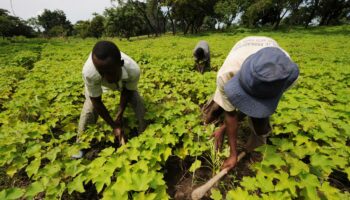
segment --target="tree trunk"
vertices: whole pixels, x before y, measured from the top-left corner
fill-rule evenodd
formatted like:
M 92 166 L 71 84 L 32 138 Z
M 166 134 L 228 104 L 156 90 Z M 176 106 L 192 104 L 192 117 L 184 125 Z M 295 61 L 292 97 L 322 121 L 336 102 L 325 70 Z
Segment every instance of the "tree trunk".
M 171 18 L 172 30 L 173 35 L 177 34 L 176 33 L 176 25 L 175 20 L 172 20 Z
M 305 24 L 305 28 L 308 28 L 309 25 L 312 20 L 315 16 L 316 11 L 318 7 L 319 1 L 320 0 L 314 0 L 314 3 L 313 8 L 310 15 L 309 19 L 307 20 Z
M 172 34 L 175 35 L 176 33 L 176 25 L 175 21 L 171 16 L 169 7 L 167 7 L 168 9 L 167 16 L 169 19 L 171 23 L 172 29 Z
M 186 35 L 188 33 L 190 26 L 190 24 L 185 21 L 185 25 L 184 34 Z
M 133 4 L 135 7 L 142 15 L 146 21 L 147 24 L 150 28 L 152 32 L 156 34 L 157 37 L 158 35 L 158 34 L 156 30 L 152 24 L 150 20 L 147 15 L 147 14 L 142 8 L 137 5 L 138 4 L 134 2 Z
M 279 28 L 279 25 L 281 21 L 286 14 L 288 10 L 289 9 L 286 9 L 282 16 L 278 16 L 277 18 L 274 26 L 273 29 L 276 30 Z

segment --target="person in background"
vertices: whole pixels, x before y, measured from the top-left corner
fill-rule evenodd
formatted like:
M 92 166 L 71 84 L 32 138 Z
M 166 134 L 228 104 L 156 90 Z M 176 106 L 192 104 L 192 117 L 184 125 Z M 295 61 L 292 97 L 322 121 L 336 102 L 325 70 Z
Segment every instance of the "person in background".
M 207 103 L 204 109 L 204 120 L 206 124 L 217 121 L 222 114 L 224 115 L 224 122 L 213 134 L 216 148 L 220 150 L 225 133 L 228 137 L 228 141 L 230 148 L 230 156 L 224 162 L 222 168 L 232 169 L 237 164 L 237 149 L 236 151 L 238 123 L 244 116 L 248 116 L 248 122 L 253 134 L 249 136 L 244 148 L 246 152 L 251 152 L 257 147 L 266 144 L 266 139 L 270 134 L 272 130 L 269 119 L 276 109 L 280 99 L 283 94 L 289 87 L 295 83 L 299 75 L 299 71 L 298 67 L 291 59 L 287 52 L 282 49 L 273 38 L 252 36 L 253 37 L 247 37 L 237 42 L 230 52 L 217 74 L 217 88 L 213 100 Z
M 145 113 L 145 109 L 143 101 L 137 89 L 138 83 L 140 76 L 140 68 L 134 60 L 119 50 L 117 46 L 112 42 L 108 41 L 98 41 L 95 45 L 83 67 L 82 74 L 85 87 L 85 101 L 80 116 L 77 141 L 81 133 L 85 131 L 90 124 L 94 124 L 97 122 L 98 116 L 101 116 L 106 123 L 110 126 L 119 142 L 124 139 L 122 128 L 122 122 L 123 114 L 128 103 L 130 104 L 134 111 L 138 122 L 138 133 L 143 132 L 145 128 L 144 117 Z M 102 101 L 102 93 L 109 90 L 116 90 L 120 91 L 120 100 L 117 114 L 114 119 L 112 117 Z M 73 156 L 73 158 L 79 158 L 83 156 L 83 152 L 81 150 L 78 154 Z
M 196 70 L 203 74 L 205 72 L 211 71 L 210 70 L 210 53 L 209 46 L 207 42 L 202 40 L 198 42 L 193 51 L 193 54 L 195 62 L 195 67 L 194 65 L 195 70 Z

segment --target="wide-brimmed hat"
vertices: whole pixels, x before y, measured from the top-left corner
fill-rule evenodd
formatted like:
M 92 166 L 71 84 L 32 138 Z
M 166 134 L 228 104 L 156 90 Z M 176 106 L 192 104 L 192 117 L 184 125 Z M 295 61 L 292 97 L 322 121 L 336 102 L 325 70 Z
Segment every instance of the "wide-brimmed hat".
M 251 55 L 245 60 L 239 72 L 230 80 L 224 85 L 224 91 L 230 103 L 242 112 L 251 117 L 260 118 L 264 118 L 273 114 L 284 91 L 298 78 L 299 72 L 298 66 L 280 49 L 275 47 L 266 47 Z

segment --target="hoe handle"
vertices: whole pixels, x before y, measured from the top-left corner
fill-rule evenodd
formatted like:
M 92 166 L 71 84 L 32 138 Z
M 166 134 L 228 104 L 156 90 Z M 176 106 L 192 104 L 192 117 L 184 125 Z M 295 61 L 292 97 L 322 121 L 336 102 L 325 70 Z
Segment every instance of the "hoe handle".
M 228 168 L 224 168 L 217 174 L 207 182 L 203 185 L 194 190 L 191 195 L 192 199 L 193 200 L 198 200 L 202 198 L 206 193 L 208 191 L 212 188 L 214 184 L 218 182 L 222 177 L 228 173 Z M 245 152 L 241 152 L 238 157 L 237 160 L 238 163 L 246 154 Z

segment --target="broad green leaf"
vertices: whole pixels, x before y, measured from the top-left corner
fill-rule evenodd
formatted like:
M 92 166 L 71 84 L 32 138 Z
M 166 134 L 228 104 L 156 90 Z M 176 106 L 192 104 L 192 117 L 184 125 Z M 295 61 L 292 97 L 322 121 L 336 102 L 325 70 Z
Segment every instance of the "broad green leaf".
M 243 177 L 243 178 L 240 184 L 247 190 L 249 190 L 253 191 L 259 188 L 261 186 L 257 184 L 257 179 L 254 177 L 250 177 L 247 176 Z
M 0 199 L 6 199 L 6 190 L 4 189 L 5 190 L 0 191 Z
M 160 173 L 156 173 L 154 177 L 153 175 L 153 178 L 150 183 L 151 184 L 149 184 L 151 188 L 156 189 L 162 187 L 160 186 L 165 186 L 165 181 L 163 179 L 163 175 Z
M 262 194 L 263 199 L 262 197 L 262 199 L 267 200 L 275 200 L 288 199 L 292 199 L 292 196 L 287 192 L 281 192 L 277 191 L 279 192 L 271 192 L 266 194 Z
M 294 147 L 293 142 L 288 139 L 272 138 L 269 139 L 269 140 L 282 151 L 285 151 L 294 149 Z
M 263 145 L 265 146 L 257 147 L 259 148 L 255 149 L 263 154 L 263 162 L 262 160 L 261 164 L 268 166 L 274 165 L 275 166 L 279 168 L 280 167 L 286 164 L 284 160 L 282 160 L 281 155 L 277 153 L 276 147 L 269 145 Z
M 68 183 L 67 187 L 68 189 L 68 193 L 70 194 L 74 191 L 76 191 L 81 193 L 85 191 L 83 184 L 84 180 L 81 174 L 78 177 L 74 178 L 74 180 L 72 182 Z
M 215 189 L 212 189 L 211 192 L 211 196 L 210 197 L 214 200 L 222 200 L 223 199 L 222 195 L 219 190 Z
M 40 144 L 34 144 L 30 146 L 29 146 L 26 151 L 26 154 L 29 156 L 33 156 L 39 154 L 40 154 L 41 146 Z
M 61 153 L 61 151 L 60 147 L 56 147 L 52 149 L 45 154 L 44 157 L 48 158 L 52 163 L 55 159 L 56 160 L 57 155 L 60 151 Z
M 247 200 L 254 199 L 258 199 L 252 195 L 251 195 L 245 190 L 243 190 L 243 189 L 239 187 L 234 190 L 230 190 L 227 194 L 226 196 L 226 200 L 231 200 L 242 199 Z
M 6 192 L 6 198 L 4 198 L 10 200 L 14 199 L 18 199 L 23 196 L 23 195 L 25 192 L 25 190 L 24 189 L 16 188 L 10 188 L 12 189 L 7 189 Z
M 307 199 L 319 199 L 319 197 L 318 197 L 316 188 L 312 186 L 306 186 L 302 191 L 302 196 L 303 196 Z
M 319 189 L 323 194 L 326 198 L 326 199 L 333 200 L 342 199 L 340 194 L 342 193 L 337 189 L 335 188 L 330 186 L 329 182 L 324 182 Z
M 348 179 L 350 180 L 350 168 L 346 168 L 345 171 L 347 174 Z
M 290 194 L 294 197 L 296 197 L 297 196 L 296 189 L 297 182 L 286 173 L 282 172 L 282 173 L 276 175 L 276 178 L 279 180 L 276 185 L 275 188 L 276 191 L 281 191 L 288 190 Z
M 32 183 L 26 190 L 25 196 L 28 197 L 33 197 L 37 195 L 39 193 L 44 191 L 44 188 L 41 183 L 37 181 L 37 182 Z
M 194 172 L 199 168 L 201 167 L 201 161 L 199 160 L 195 160 L 195 162 L 193 162 L 189 170 L 190 172 Z
M 256 178 L 256 186 L 260 188 L 262 192 L 267 192 L 274 191 L 275 189 L 274 185 L 273 184 L 273 177 L 271 176 L 264 176 L 263 174 L 259 173 L 258 173 L 255 178 Z
M 317 176 L 314 175 L 310 173 L 302 173 L 304 174 L 300 174 L 300 176 L 299 176 L 301 180 L 299 184 L 298 183 L 299 187 L 319 187 L 320 185 L 320 183 L 317 177 Z
M 305 173 L 309 172 L 309 168 L 308 165 L 307 165 L 298 159 L 296 158 L 294 158 L 288 155 L 286 155 L 285 159 L 290 168 L 289 171 L 291 176 L 295 176 L 299 174 L 300 173 Z
M 77 160 L 71 160 L 67 161 L 64 163 L 65 167 L 64 166 L 65 174 L 68 176 L 75 177 L 78 173 L 82 172 L 85 168 L 85 166 L 81 164 L 81 159 Z
M 311 159 L 311 165 L 318 168 L 320 170 L 321 170 L 324 175 L 328 175 L 330 174 L 332 170 L 331 165 L 331 159 L 324 155 L 317 153 L 316 153 L 312 155 L 310 161 Z
M 156 200 L 156 198 L 157 194 L 153 193 L 145 194 L 145 192 L 141 192 L 134 194 L 133 197 L 134 200 Z
M 309 137 L 299 134 L 297 135 L 292 139 L 295 141 L 296 141 L 296 146 L 299 146 L 305 143 L 308 143 L 309 139 Z
M 39 168 L 41 163 L 41 159 L 39 158 L 37 158 L 33 160 L 26 168 L 26 170 L 28 177 L 30 177 L 34 174 L 36 174 Z
M 145 191 L 149 188 L 149 184 L 152 180 L 155 175 L 155 173 L 133 173 L 132 175 L 131 173 L 131 178 L 132 182 L 131 186 L 132 190 L 137 191 Z
M 100 156 L 105 157 L 112 155 L 115 150 L 115 148 L 111 147 L 107 148 L 106 148 L 101 151 Z
M 13 176 L 17 171 L 18 170 L 17 167 L 13 166 L 11 166 L 6 169 L 6 174 L 10 176 L 10 177 L 14 177 Z

